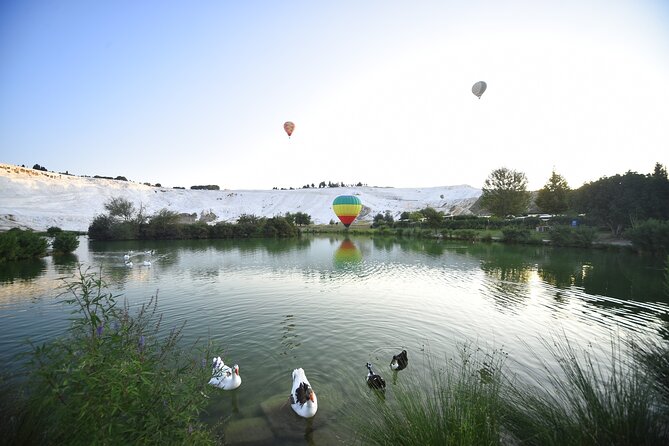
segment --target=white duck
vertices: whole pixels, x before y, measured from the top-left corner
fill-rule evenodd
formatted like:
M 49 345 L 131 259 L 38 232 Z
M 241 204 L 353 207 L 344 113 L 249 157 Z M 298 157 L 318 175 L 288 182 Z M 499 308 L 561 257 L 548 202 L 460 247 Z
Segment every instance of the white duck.
M 315 393 L 311 387 L 302 368 L 298 368 L 292 371 L 293 382 L 290 397 L 291 408 L 300 416 L 306 418 L 311 418 L 317 413 L 317 398 Z
M 238 388 L 241 384 L 241 378 L 239 374 L 239 367 L 236 363 L 232 368 L 224 364 L 223 361 L 220 357 L 213 358 L 213 366 L 212 377 L 208 383 L 224 390 L 232 390 Z
M 144 259 L 143 264 L 144 266 L 148 266 L 148 267 L 152 266 L 152 265 L 151 261 L 145 260 Z
M 129 268 L 133 267 L 133 262 L 131 261 L 126 261 L 125 264 L 126 267 L 131 267 Z

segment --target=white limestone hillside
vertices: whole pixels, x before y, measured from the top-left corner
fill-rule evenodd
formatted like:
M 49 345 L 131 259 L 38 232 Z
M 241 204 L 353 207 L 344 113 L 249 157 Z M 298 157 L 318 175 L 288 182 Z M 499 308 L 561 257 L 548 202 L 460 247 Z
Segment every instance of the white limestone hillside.
M 143 205 L 148 216 L 164 208 L 181 213 L 200 215 L 210 211 L 216 215 L 216 221 L 234 222 L 242 214 L 270 217 L 292 212 L 308 213 L 316 224 L 326 224 L 336 218 L 330 205 L 336 196 L 344 194 L 358 195 L 363 204 L 363 210 L 357 221 L 370 222 L 375 214 L 389 212 L 397 219 L 402 212 L 418 210 L 429 206 L 450 215 L 470 214 L 470 208 L 481 195 L 481 190 L 466 185 L 408 189 L 364 187 L 282 190 L 183 190 L 148 186 L 132 182 L 63 175 L 0 163 L 0 231 L 15 227 L 45 230 L 52 225 L 67 230 L 86 231 L 94 216 L 105 212 L 103 204 L 113 197 L 124 197 L 137 205 Z

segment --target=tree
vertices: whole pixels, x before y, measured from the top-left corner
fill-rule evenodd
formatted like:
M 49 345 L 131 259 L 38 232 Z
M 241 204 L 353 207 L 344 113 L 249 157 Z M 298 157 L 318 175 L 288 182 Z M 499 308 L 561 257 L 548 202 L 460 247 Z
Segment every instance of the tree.
M 300 226 L 304 225 L 308 225 L 312 224 L 311 216 L 308 214 L 301 212 L 297 212 L 295 215 L 294 219 L 294 223 Z
M 553 170 L 551 176 L 545 186 L 537 192 L 536 204 L 542 212 L 553 214 L 560 214 L 564 212 L 568 209 L 568 198 L 570 191 L 567 181 Z
M 609 228 L 614 236 L 620 236 L 624 229 L 635 226 L 639 222 L 652 218 L 660 220 L 669 220 L 669 182 L 662 168 L 658 163 L 653 174 L 645 175 L 629 171 L 623 175 L 615 175 L 611 177 L 603 177 L 596 181 L 584 184 L 572 194 L 572 206 L 577 211 L 586 214 L 596 222 Z
M 420 211 L 423 216 L 424 216 L 426 224 L 431 228 L 436 229 L 440 227 L 443 221 L 444 215 L 442 212 L 437 211 L 433 208 L 427 207 Z
M 110 217 L 115 218 L 121 217 L 123 221 L 127 222 L 131 220 L 135 212 L 135 208 L 133 203 L 126 199 L 122 197 L 114 197 L 104 204 L 105 209 L 108 211 Z
M 492 171 L 486 180 L 482 189 L 481 205 L 495 216 L 504 217 L 511 215 L 517 215 L 526 212 L 528 206 L 530 201 L 530 194 L 527 190 L 527 179 L 524 173 L 506 168 L 499 168 Z

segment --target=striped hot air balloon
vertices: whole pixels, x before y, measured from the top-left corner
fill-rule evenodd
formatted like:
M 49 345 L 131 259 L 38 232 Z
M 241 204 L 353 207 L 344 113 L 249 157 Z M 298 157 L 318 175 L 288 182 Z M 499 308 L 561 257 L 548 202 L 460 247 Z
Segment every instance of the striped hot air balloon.
M 335 198 L 332 206 L 335 213 L 341 222 L 348 228 L 352 222 L 356 219 L 362 208 L 361 200 L 358 197 L 350 195 L 343 195 Z
M 295 125 L 293 122 L 289 121 L 288 121 L 284 123 L 284 129 L 290 139 L 290 137 L 294 131 Z

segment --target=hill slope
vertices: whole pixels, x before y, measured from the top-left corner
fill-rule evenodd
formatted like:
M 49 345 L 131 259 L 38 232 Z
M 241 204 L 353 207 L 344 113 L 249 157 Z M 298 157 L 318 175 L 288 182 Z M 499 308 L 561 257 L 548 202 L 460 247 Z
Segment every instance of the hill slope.
M 397 220 L 402 212 L 418 210 L 429 206 L 450 215 L 470 214 L 471 207 L 481 195 L 481 190 L 465 185 L 411 189 L 405 188 L 349 187 L 314 189 L 280 190 L 222 190 L 218 191 L 200 190 L 183 190 L 148 186 L 131 182 L 64 175 L 25 168 L 0 163 L 0 231 L 15 227 L 45 230 L 52 225 L 67 230 L 86 231 L 94 216 L 105 212 L 103 204 L 113 197 L 123 197 L 133 202 L 135 206 L 144 205 L 146 215 L 152 215 L 164 208 L 180 213 L 197 214 L 212 211 L 217 217 L 216 221 L 234 221 L 242 214 L 270 217 L 291 212 L 303 212 L 310 215 L 315 224 L 326 224 L 336 218 L 330 205 L 336 196 L 346 194 L 357 195 L 363 203 L 363 210 L 357 220 L 371 222 L 375 215 L 389 211 Z

